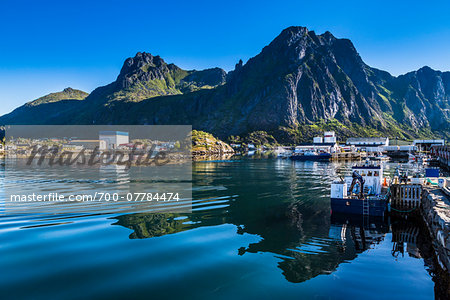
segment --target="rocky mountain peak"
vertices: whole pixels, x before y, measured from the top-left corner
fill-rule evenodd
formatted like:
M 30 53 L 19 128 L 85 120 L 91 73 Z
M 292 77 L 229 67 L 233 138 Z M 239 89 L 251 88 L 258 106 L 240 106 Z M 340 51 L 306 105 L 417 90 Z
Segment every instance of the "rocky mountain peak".
M 306 27 L 296 26 L 292 26 L 283 30 L 279 35 L 274 41 L 285 40 L 288 44 L 292 44 L 303 38 L 308 35 L 309 31 Z
M 405 95 L 405 103 L 411 110 L 406 114 L 412 121 L 413 125 L 424 126 L 430 125 L 433 129 L 442 127 L 444 124 L 448 124 L 450 121 L 450 72 L 443 72 L 434 70 L 428 66 L 424 66 L 418 70 L 399 76 L 396 81 L 402 91 Z
M 143 52 L 139 52 L 134 56 L 136 57 L 131 57 L 125 60 L 121 73 L 128 73 L 143 67 L 146 65 L 152 65 L 150 66 L 160 67 L 165 64 L 164 60 L 159 56 L 154 56 L 150 53 Z
M 418 70 L 417 69 L 418 74 L 419 72 L 428 73 L 428 74 L 437 72 L 439 72 L 434 70 L 430 67 L 428 66 L 424 66 Z
M 73 88 L 69 87 L 66 88 L 62 90 L 64 91 L 61 92 L 66 93 L 74 93 L 75 91 Z
M 202 89 L 210 89 L 225 83 L 226 77 L 226 72 L 219 68 L 215 68 L 198 71 L 196 70 L 184 70 L 172 63 L 166 63 L 160 56 L 145 52 L 139 52 L 133 57 L 126 58 L 116 81 L 104 87 L 99 88 L 93 91 L 92 96 L 88 99 L 98 103 L 102 103 L 119 100 L 124 101 L 138 102 L 147 99 L 160 96 L 176 95 L 193 92 Z
M 152 54 L 144 52 L 138 52 L 135 57 L 131 57 L 125 60 L 124 64 L 116 81 L 120 88 L 129 88 L 134 84 L 138 82 L 144 82 L 157 79 L 163 80 L 166 76 L 170 69 L 179 68 L 172 64 L 168 65 L 160 56 L 153 56 Z

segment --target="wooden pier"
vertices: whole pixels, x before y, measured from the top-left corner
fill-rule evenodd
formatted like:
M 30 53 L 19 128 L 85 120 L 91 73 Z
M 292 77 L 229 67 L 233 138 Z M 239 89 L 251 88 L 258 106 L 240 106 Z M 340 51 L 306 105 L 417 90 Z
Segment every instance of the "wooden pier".
M 413 213 L 422 217 L 429 231 L 432 241 L 433 248 L 441 268 L 447 272 L 450 272 L 450 197 L 445 194 L 442 189 L 435 186 L 431 186 L 416 184 L 393 184 L 390 188 L 391 194 L 390 198 L 391 204 L 391 208 L 393 212 L 408 213 Z M 405 242 L 410 243 L 415 243 L 416 232 L 407 232 L 406 235 L 393 235 L 393 241 Z
M 422 185 L 418 184 L 394 184 L 390 187 L 391 195 L 391 208 L 398 211 L 398 210 L 405 211 L 410 211 L 419 208 L 421 203 L 422 191 Z
M 332 153 L 332 158 L 330 158 L 334 161 L 348 161 L 361 160 L 365 160 L 367 157 L 367 152 L 334 152 L 336 153 Z

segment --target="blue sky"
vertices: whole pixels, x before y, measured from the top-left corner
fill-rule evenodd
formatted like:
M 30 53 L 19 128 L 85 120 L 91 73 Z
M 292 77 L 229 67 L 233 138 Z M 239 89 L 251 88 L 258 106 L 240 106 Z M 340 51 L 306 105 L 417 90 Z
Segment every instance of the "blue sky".
M 51 92 L 59 91 L 68 86 L 89 92 L 96 87 L 114 81 L 124 60 L 139 51 L 149 52 L 186 69 L 200 69 L 218 66 L 230 71 L 239 59 L 246 60 L 255 55 L 285 28 L 292 25 L 304 26 L 319 33 L 329 30 L 337 37 L 350 38 L 366 63 L 396 75 L 417 69 L 425 65 L 444 71 L 450 70 L 450 1 L 361 1 L 307 1 L 295 0 L 273 1 L 234 1 L 176 1 L 83 1 L 38 1 L 0 0 L 0 115 L 26 102 Z

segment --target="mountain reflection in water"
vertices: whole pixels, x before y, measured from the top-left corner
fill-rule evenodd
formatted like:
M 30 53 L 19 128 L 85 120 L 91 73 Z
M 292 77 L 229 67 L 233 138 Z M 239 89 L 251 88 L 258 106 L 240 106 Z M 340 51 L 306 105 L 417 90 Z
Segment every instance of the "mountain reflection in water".
M 192 213 L 143 213 L 125 214 L 120 212 L 120 207 L 109 207 L 114 213 L 95 211 L 89 214 L 40 214 L 0 216 L 0 267 L 2 271 L 0 289 L 3 295 L 15 295 L 19 298 L 77 298 L 82 287 L 85 298 L 167 298 L 184 297 L 200 299 L 223 298 L 274 298 L 282 294 L 286 298 L 379 299 L 381 286 L 383 296 L 390 298 L 428 299 L 442 294 L 446 286 L 435 280 L 434 263 L 430 243 L 420 225 L 410 221 L 367 219 L 330 215 L 329 183 L 338 175 L 349 170 L 350 165 L 312 162 L 296 162 L 272 159 L 244 159 L 193 163 L 193 190 Z M 33 179 L 33 184 L 54 191 L 90 186 L 82 183 L 42 182 L 32 176 L 21 178 L 20 182 L 11 181 L 11 177 L 4 179 L 0 168 L 0 178 L 14 189 Z M 141 184 L 135 172 L 124 173 L 118 170 L 114 178 L 118 190 L 126 190 L 129 184 Z M 108 170 L 101 173 L 105 177 L 115 170 Z M 387 170 L 396 166 L 386 165 Z
M 205 213 L 195 213 L 189 217 L 183 217 L 176 214 L 138 214 L 118 216 L 112 225 L 120 225 L 134 230 L 128 238 L 133 239 L 139 239 L 156 237 L 206 226 L 213 226 L 225 223 L 236 225 L 236 234 L 247 233 L 261 237 L 260 241 L 236 249 L 237 255 L 244 255 L 250 253 L 268 252 L 281 259 L 278 266 L 287 280 L 294 283 L 302 282 L 322 274 L 330 274 L 342 263 L 348 262 L 354 259 L 361 253 L 369 249 L 383 240 L 388 232 L 392 232 L 392 241 L 393 245 L 392 254 L 394 258 L 407 254 L 412 257 L 425 259 L 425 265 L 433 266 L 431 249 L 425 245 L 430 243 L 425 233 L 421 232 L 420 224 L 396 218 L 392 224 L 378 218 L 370 218 L 342 216 L 330 216 L 329 210 L 323 210 L 312 215 L 305 212 L 305 217 L 301 216 L 302 207 L 298 204 L 286 205 L 285 209 L 281 208 L 264 210 L 264 217 L 255 219 L 250 222 L 233 217 L 233 204 L 223 213 L 228 215 L 223 218 L 217 218 L 213 215 Z
M 255 172 L 252 168 L 252 174 L 246 174 L 245 169 L 238 172 L 232 172 L 232 177 L 228 177 L 230 184 L 223 182 L 218 186 L 216 176 L 226 172 L 218 172 L 216 167 L 233 170 L 225 161 L 222 165 L 216 163 L 211 165 L 198 163 L 194 168 L 194 174 L 197 174 L 196 191 L 193 196 L 194 200 L 193 214 L 137 214 L 114 217 L 117 221 L 112 225 L 120 225 L 133 230 L 129 237 L 133 239 L 151 238 L 199 228 L 224 224 L 233 224 L 236 228 L 236 233 L 241 235 L 246 233 L 260 237 L 258 242 L 245 245 L 235 250 L 237 255 L 244 255 L 248 253 L 270 253 L 281 260 L 277 265 L 288 282 L 299 283 L 322 274 L 330 274 L 342 263 L 348 262 L 385 239 L 386 233 L 392 232 L 393 259 L 408 252 L 411 257 L 424 258 L 426 264 L 432 265 L 432 254 L 419 249 L 417 245 L 418 238 L 422 244 L 429 242 L 425 233 L 421 233 L 420 226 L 411 221 L 395 220 L 392 224 L 387 220 L 359 216 L 331 215 L 330 205 L 325 193 L 320 193 L 318 198 L 314 198 L 314 193 L 308 194 L 307 190 L 314 190 L 323 180 L 313 181 L 314 177 L 325 175 L 328 179 L 334 172 L 317 172 L 308 176 L 308 181 L 303 175 L 298 173 L 297 166 L 291 169 L 281 181 L 289 183 L 283 186 L 275 181 L 270 185 L 254 185 L 255 182 L 264 182 L 266 178 L 274 175 L 269 172 Z M 300 166 L 308 168 L 319 165 L 306 163 Z M 206 174 L 214 170 L 215 176 L 211 177 Z M 228 197 L 220 195 L 225 191 Z M 212 192 L 218 196 L 211 197 Z M 200 188 L 203 184 L 205 189 Z

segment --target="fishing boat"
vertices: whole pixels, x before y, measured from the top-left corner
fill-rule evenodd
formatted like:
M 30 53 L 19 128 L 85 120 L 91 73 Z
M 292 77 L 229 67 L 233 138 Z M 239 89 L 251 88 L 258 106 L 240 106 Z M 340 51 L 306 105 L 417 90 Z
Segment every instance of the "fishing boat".
M 275 151 L 275 155 L 276 154 L 278 158 L 285 159 L 289 157 L 291 154 L 292 156 L 292 151 L 286 150 L 286 149 L 282 147 L 278 147 Z
M 331 154 L 326 152 L 322 152 L 320 153 L 315 151 L 309 150 L 311 151 L 297 152 L 293 154 L 289 157 L 291 160 L 304 161 L 329 161 L 331 158 Z
M 371 164 L 367 162 L 362 165 L 357 165 L 352 167 L 352 176 L 347 176 L 335 181 L 331 184 L 331 208 L 333 213 L 358 214 L 383 217 L 387 208 L 389 193 L 388 187 L 389 181 L 383 175 L 383 168 L 381 164 Z
M 431 158 L 426 155 L 422 153 L 421 153 L 416 156 L 416 162 L 419 164 L 425 165 L 429 163 Z
M 389 157 L 387 155 L 383 155 L 381 152 L 377 152 L 372 155 L 368 157 L 371 160 L 376 160 L 380 161 L 389 160 Z

